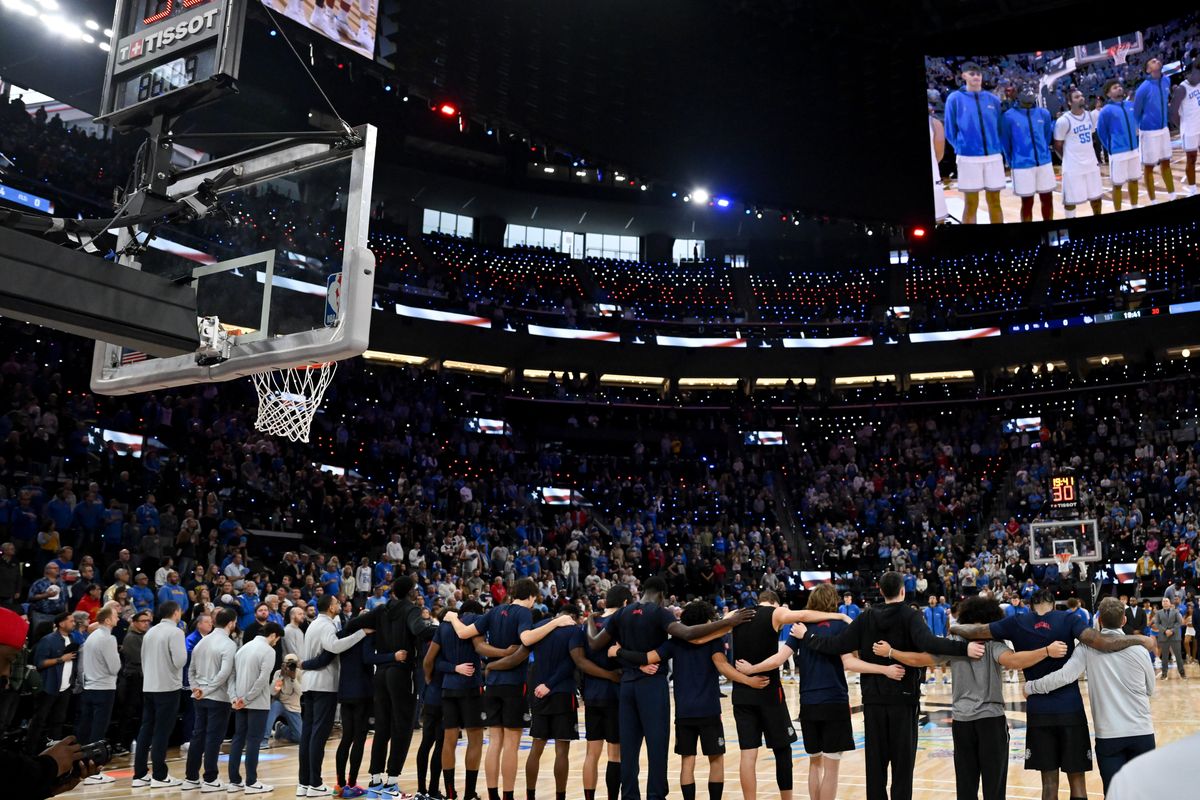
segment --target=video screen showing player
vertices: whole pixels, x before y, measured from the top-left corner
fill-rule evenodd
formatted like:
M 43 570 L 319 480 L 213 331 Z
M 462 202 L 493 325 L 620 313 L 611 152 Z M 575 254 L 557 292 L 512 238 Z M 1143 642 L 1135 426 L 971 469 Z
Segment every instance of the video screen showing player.
M 262 0 L 263 4 L 272 11 L 282 14 L 367 58 L 374 58 L 379 0 Z
M 925 56 L 935 220 L 944 224 L 991 224 L 1090 216 L 1196 196 L 1196 165 L 1200 136 L 1200 10 L 1171 21 L 1057 49 L 1006 55 Z

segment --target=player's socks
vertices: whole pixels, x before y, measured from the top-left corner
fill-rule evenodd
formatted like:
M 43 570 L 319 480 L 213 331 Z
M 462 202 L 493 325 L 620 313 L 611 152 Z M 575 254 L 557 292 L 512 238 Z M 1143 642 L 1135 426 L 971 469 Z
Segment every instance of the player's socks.
M 457 796 L 455 790 L 455 775 L 456 769 L 452 767 L 450 768 L 443 768 L 443 779 L 445 784 L 446 794 L 446 798 L 454 798 Z
M 527 800 L 536 800 L 536 789 L 527 789 L 526 793 L 527 795 Z
M 499 789 L 495 787 L 488 787 L 488 800 L 501 800 Z
M 695 800 L 696 796 L 696 783 L 691 783 L 689 784 L 680 784 L 680 790 L 684 800 Z
M 560 792 L 556 791 L 555 796 L 556 800 L 566 800 L 566 792 Z
M 606 764 L 605 780 L 608 796 L 608 800 L 618 800 L 620 794 L 621 776 L 620 762 L 615 763 L 610 761 Z
M 474 798 L 477 794 L 477 780 L 479 771 L 467 769 L 465 775 L 465 789 L 464 796 L 467 798 Z
M 723 793 L 724 782 L 710 782 L 708 784 L 709 796 L 710 800 L 721 800 Z
M 1076 209 L 1065 209 L 1064 214 L 1065 218 L 1072 219 L 1076 217 Z
M 595 789 L 584 789 L 584 800 L 595 800 Z
M 514 800 L 514 791 L 510 790 L 503 791 L 503 800 Z

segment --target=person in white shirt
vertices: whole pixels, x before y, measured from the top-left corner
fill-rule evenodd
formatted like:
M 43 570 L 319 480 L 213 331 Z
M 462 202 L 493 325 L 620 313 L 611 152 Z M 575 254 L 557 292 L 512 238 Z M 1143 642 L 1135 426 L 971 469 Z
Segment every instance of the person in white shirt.
M 257 769 L 260 746 L 264 736 L 271 703 L 271 674 L 275 658 L 275 646 L 283 636 L 283 629 L 277 622 L 267 622 L 257 636 L 239 650 L 235 658 L 235 677 L 231 691 L 235 722 L 235 733 L 230 746 L 229 761 L 229 791 L 244 788 L 246 795 L 272 792 L 275 788 L 258 780 Z M 245 753 L 246 778 L 243 785 L 240 771 L 243 749 Z
M 403 560 L 404 556 L 404 549 L 400 539 L 400 533 L 393 533 L 389 542 L 386 547 L 386 557 L 388 561 L 395 564 Z
M 161 788 L 179 788 L 183 782 L 169 775 L 166 760 L 166 751 L 179 708 L 183 671 L 187 658 L 184 631 L 178 626 L 183 612 L 175 601 L 166 601 L 158 606 L 157 613 L 159 620 L 143 637 L 141 652 L 143 680 L 143 699 L 141 724 L 137 735 L 132 782 L 132 789 Z M 152 776 L 149 767 L 151 760 L 153 765 Z
M 219 756 L 231 709 L 230 688 L 233 682 L 237 646 L 231 638 L 237 626 L 238 615 L 232 608 L 221 608 L 216 614 L 213 630 L 194 645 L 188 669 L 189 684 L 194 704 L 194 722 L 192 739 L 187 755 L 183 790 L 201 789 L 202 793 L 218 792 L 226 789 L 219 781 Z M 204 770 L 202 783 L 200 771 L 202 759 Z
M 360 564 L 356 572 L 356 591 L 361 596 L 371 595 L 373 583 L 373 571 L 369 560 L 365 557 L 361 559 Z M 400 547 L 400 557 L 402 558 L 404 548 Z M 391 544 L 389 544 L 389 559 L 391 559 Z
M 1076 681 L 1086 670 L 1095 735 L 1094 753 L 1107 795 L 1114 775 L 1129 761 L 1155 748 L 1154 729 L 1149 700 L 1156 690 L 1153 666 L 1143 650 L 1137 647 L 1106 653 L 1081 644 L 1061 669 L 1024 685 L 1025 695 L 1046 694 Z M 1100 620 L 1102 635 L 1121 635 L 1125 617 L 1124 608 L 1119 600 L 1109 597 L 1099 603 L 1097 615 Z
M 83 690 L 80 700 L 79 715 L 76 727 L 76 736 L 78 741 L 85 744 L 104 738 L 110 722 L 112 709 L 115 701 L 117 680 L 121 667 L 118 644 L 111 632 L 117 621 L 116 611 L 110 607 L 103 607 L 97 613 L 97 627 L 86 639 L 81 650 L 80 663 L 83 680 Z M 115 779 L 101 772 L 87 778 L 83 781 L 83 785 L 97 785 L 113 783 Z
M 298 606 L 293 606 L 288 611 L 288 623 L 284 630 L 284 655 L 293 654 L 299 656 L 303 649 L 306 617 L 304 609 Z
M 317 601 L 317 614 L 305 633 L 301 661 L 304 670 L 302 678 L 301 716 L 302 724 L 299 758 L 299 776 L 296 797 L 331 797 L 332 789 L 321 782 L 321 770 L 326 744 L 332 730 L 337 704 L 337 694 L 340 672 L 340 661 L 334 658 L 327 666 L 316 667 L 315 663 L 324 653 L 339 654 L 351 648 L 374 630 L 363 629 L 343 638 L 338 638 L 338 629 L 334 620 L 341 612 L 341 604 L 334 595 L 324 594 Z
M 1200 751 L 1200 732 L 1140 756 L 1127 763 L 1114 777 L 1106 793 L 1106 800 L 1158 800 L 1162 798 L 1183 796 L 1200 784 L 1200 759 L 1196 758 Z
M 1103 189 L 1099 167 L 1093 143 L 1096 129 L 1091 117 L 1084 107 L 1085 97 L 1079 89 L 1071 89 L 1069 96 L 1069 109 L 1056 120 L 1054 131 L 1054 148 L 1062 160 L 1062 181 L 1063 203 L 1067 218 L 1074 218 L 1076 206 L 1084 202 L 1090 203 L 1094 216 L 1101 213 Z

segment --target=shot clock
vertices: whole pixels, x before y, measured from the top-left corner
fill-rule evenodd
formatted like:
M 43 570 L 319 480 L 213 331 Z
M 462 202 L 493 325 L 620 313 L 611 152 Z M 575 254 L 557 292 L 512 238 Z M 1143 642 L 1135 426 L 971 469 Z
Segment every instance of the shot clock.
M 1078 495 L 1077 476 L 1073 473 L 1057 473 L 1051 476 L 1049 506 L 1051 511 L 1075 511 L 1078 507 Z
M 99 120 L 123 129 L 145 125 L 155 117 L 176 114 L 217 98 L 232 90 L 237 76 L 246 0 L 118 0 L 113 23 L 114 38 L 105 76 Z

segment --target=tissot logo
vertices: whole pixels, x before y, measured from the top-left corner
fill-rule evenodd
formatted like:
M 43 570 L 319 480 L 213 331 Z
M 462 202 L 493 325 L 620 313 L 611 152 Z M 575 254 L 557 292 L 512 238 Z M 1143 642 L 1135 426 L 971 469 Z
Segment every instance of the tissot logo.
M 191 17 L 182 19 L 176 23 L 145 33 L 139 38 L 122 45 L 118 48 L 118 63 L 123 64 L 132 60 L 164 51 L 201 33 L 214 30 L 217 25 L 217 19 L 222 9 L 218 7 L 198 13 Z

